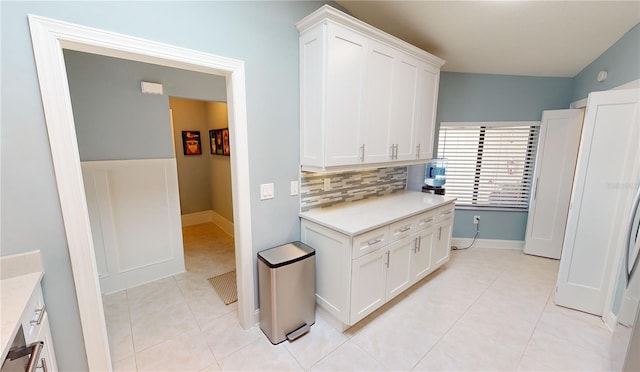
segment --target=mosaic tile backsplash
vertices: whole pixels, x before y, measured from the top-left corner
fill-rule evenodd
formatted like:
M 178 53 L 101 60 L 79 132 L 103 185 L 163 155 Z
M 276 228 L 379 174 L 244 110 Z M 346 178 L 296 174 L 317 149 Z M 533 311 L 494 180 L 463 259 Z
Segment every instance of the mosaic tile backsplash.
M 405 190 L 407 179 L 407 167 L 392 167 L 361 171 L 357 171 L 332 174 L 323 174 L 307 172 L 301 172 L 301 211 L 307 211 L 314 208 L 325 207 L 340 203 L 354 201 L 395 192 Z M 330 178 L 331 191 L 324 191 L 324 178 Z

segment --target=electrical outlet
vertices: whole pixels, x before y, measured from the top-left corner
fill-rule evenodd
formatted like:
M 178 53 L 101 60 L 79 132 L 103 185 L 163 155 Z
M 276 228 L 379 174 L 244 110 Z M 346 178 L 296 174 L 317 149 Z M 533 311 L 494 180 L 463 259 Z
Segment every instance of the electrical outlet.
M 477 215 L 473 217 L 473 222 L 474 224 L 478 224 L 480 220 L 480 216 L 477 216 Z

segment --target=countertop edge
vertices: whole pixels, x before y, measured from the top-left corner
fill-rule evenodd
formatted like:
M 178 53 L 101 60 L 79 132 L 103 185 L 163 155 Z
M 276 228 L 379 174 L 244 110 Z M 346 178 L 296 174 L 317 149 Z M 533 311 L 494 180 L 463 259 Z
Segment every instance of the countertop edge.
M 388 195 L 372 199 L 367 199 L 354 202 L 349 202 L 334 206 L 324 210 L 325 213 L 312 210 L 305 212 L 300 212 L 299 217 L 306 220 L 331 229 L 352 237 L 407 218 L 432 210 L 439 208 L 450 203 L 454 203 L 457 198 L 449 197 L 435 196 L 440 202 L 432 205 L 414 206 L 405 213 L 398 213 L 392 216 L 386 217 L 378 217 L 374 223 L 366 224 L 366 227 L 355 229 L 347 229 L 339 223 L 333 223 L 325 216 L 337 213 L 346 208 L 350 210 L 365 208 L 375 208 L 380 201 L 388 202 L 397 199 L 405 198 L 408 196 L 419 199 L 422 198 L 430 198 L 432 194 L 405 191 L 401 193 Z M 323 214 L 326 218 L 321 218 Z

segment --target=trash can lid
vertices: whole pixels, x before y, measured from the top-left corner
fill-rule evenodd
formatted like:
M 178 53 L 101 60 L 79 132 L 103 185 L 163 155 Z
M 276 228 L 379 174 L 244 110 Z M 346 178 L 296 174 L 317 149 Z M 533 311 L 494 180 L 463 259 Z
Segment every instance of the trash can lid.
M 315 255 L 315 250 L 307 245 L 299 241 L 288 243 L 283 245 L 258 252 L 258 258 L 270 268 L 275 268 L 296 262 Z

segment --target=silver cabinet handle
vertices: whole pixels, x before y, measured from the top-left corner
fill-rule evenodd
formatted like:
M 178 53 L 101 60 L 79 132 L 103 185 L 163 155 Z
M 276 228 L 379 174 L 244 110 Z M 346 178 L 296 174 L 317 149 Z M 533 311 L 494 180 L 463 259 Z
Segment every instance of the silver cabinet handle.
M 420 222 L 424 223 L 428 223 L 434 220 L 434 217 L 431 217 L 429 218 L 424 219 Z
M 418 253 L 421 249 L 421 236 L 420 236 L 416 239 L 418 239 L 418 243 L 417 245 Z
M 365 149 L 365 144 L 361 145 L 363 146 L 360 146 L 361 155 L 360 158 L 361 161 L 364 161 Z
M 412 229 L 412 226 L 407 226 L 402 228 L 398 231 L 401 233 L 403 233 Z
M 443 211 L 443 215 L 448 215 L 452 213 L 452 210 L 449 210 L 444 212 Z
M 442 226 L 440 226 L 439 229 L 438 236 L 438 240 L 441 240 L 441 236 Z
M 393 143 L 390 147 L 390 159 L 394 160 L 394 152 L 395 146 Z
M 418 249 L 418 240 L 417 236 L 414 240 L 414 245 L 413 252 L 416 253 L 417 253 Z
M 48 372 L 48 368 L 46 363 L 46 359 L 45 358 L 41 358 L 41 367 L 43 370 L 43 372 Z
M 420 154 L 420 146 L 422 145 L 418 144 L 416 147 L 416 158 L 419 158 Z
M 376 240 L 367 241 L 367 243 L 369 246 L 377 244 L 383 241 L 383 239 L 374 239 Z
M 395 155 L 396 156 L 393 158 L 397 160 L 398 152 L 398 144 L 395 144 Z
M 31 348 L 31 355 L 25 370 L 27 372 L 34 372 L 36 369 L 38 360 L 40 357 L 41 352 L 44 346 L 44 342 L 40 341 L 34 343 L 27 346 L 27 348 Z
M 34 311 L 38 314 L 39 312 L 38 317 L 36 320 L 32 320 L 31 319 L 30 324 L 35 325 L 39 325 L 41 324 L 46 311 L 46 304 L 43 304 L 42 308 Z
M 387 251 L 386 253 L 387 257 L 386 266 L 388 269 L 390 265 L 390 251 Z
M 632 277 L 634 274 L 639 264 L 640 258 L 640 254 L 637 255 L 633 263 L 628 260 L 630 259 L 629 255 L 632 249 L 635 244 L 634 228 L 634 224 L 638 222 L 640 218 L 638 216 L 640 205 L 640 187 L 639 187 L 632 203 L 631 215 L 629 221 L 626 250 L 625 255 L 625 266 L 627 278 L 627 287 L 628 287 Z M 636 230 L 635 234 L 638 234 L 638 230 Z

